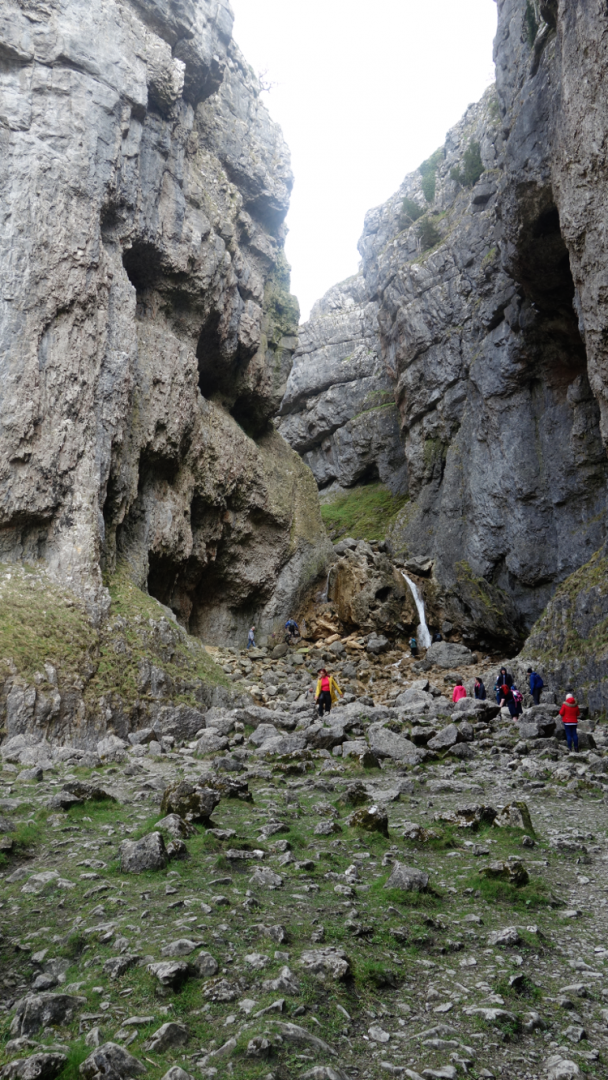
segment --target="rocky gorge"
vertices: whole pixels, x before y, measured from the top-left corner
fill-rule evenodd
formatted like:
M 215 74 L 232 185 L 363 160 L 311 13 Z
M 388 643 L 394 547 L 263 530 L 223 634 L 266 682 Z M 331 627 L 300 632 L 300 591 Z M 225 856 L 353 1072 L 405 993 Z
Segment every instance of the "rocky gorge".
M 601 0 L 497 0 L 496 83 L 389 201 L 366 216 L 360 273 L 326 293 L 302 328 L 283 250 L 292 177 L 287 147 L 261 99 L 261 85 L 234 41 L 228 0 L 7 0 L 0 13 L 0 106 L 2 246 L 0 305 L 0 1080 L 116 1080 L 147 1074 L 154 1080 L 375 1080 L 392 1074 L 414 1080 L 562 1080 L 605 1075 L 608 1052 L 607 916 L 608 746 L 606 491 L 605 82 L 608 11 Z M 523 713 L 515 723 L 491 692 L 503 662 L 523 692 Z M 570 685 L 580 701 L 579 754 L 569 753 L 558 709 Z M 320 665 L 330 668 L 341 689 L 330 713 L 320 717 L 313 703 Z M 422 614 L 443 640 L 410 654 Z M 526 691 L 531 665 L 545 680 L 539 706 Z M 284 643 L 284 619 L 297 615 L 302 638 Z M 483 679 L 489 696 L 475 700 L 475 678 Z M 257 644 L 242 649 L 252 623 Z

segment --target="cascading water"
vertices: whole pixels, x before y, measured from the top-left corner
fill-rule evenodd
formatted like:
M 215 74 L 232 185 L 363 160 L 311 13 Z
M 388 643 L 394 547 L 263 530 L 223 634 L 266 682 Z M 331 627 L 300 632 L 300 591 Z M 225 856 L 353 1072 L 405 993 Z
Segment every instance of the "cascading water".
M 418 613 L 420 621 L 417 632 L 418 640 L 419 644 L 424 648 L 429 648 L 431 645 L 431 636 L 426 621 L 424 602 L 415 583 L 401 570 L 402 575 L 407 583 L 412 593 Z
M 330 569 L 327 576 L 325 592 L 323 593 L 320 601 L 324 603 L 328 601 L 329 585 L 330 576 L 332 567 Z

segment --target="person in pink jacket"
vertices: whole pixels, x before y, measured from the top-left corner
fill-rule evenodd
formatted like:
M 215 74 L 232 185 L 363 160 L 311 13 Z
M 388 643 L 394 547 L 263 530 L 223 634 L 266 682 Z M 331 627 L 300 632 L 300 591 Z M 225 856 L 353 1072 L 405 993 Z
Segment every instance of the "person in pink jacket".
M 456 703 L 463 698 L 467 696 L 466 690 L 461 681 L 458 681 L 454 688 L 452 699 L 454 703 Z

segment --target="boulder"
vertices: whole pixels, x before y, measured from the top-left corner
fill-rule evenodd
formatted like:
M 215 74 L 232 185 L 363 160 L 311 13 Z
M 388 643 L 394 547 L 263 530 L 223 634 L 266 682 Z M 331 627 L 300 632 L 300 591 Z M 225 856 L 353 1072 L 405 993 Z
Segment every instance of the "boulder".
M 153 832 L 136 841 L 123 841 L 120 846 L 119 851 L 122 872 L 138 874 L 150 870 L 161 870 L 165 868 L 169 858 L 161 832 Z
M 249 880 L 250 885 L 270 889 L 275 889 L 283 886 L 283 878 L 272 870 L 259 867 L 254 872 Z
M 164 1024 L 151 1036 L 150 1040 L 146 1045 L 146 1050 L 158 1053 L 164 1053 L 171 1048 L 186 1046 L 189 1040 L 189 1033 L 187 1028 L 182 1024 L 170 1021 Z
M 327 947 L 322 949 L 312 950 L 305 950 L 300 957 L 300 962 L 307 970 L 316 975 L 321 976 L 327 975 L 336 980 L 345 978 L 350 972 L 350 962 L 344 950 L 338 947 Z
M 423 892 L 427 891 L 429 882 L 429 877 L 426 873 L 415 868 L 410 868 L 401 863 L 395 861 L 389 878 L 384 887 L 401 890 L 405 892 Z
M 431 645 L 427 651 L 425 658 L 426 662 L 445 670 L 451 669 L 456 671 L 463 666 L 469 666 L 477 662 L 477 656 L 464 646 L 443 641 Z
M 120 1080 L 124 1077 L 134 1077 L 146 1072 L 146 1067 L 137 1059 L 131 1055 L 124 1049 L 116 1044 L 109 1042 L 96 1049 L 80 1066 L 79 1071 L 84 1080 Z
M 457 744 L 465 741 L 465 736 L 457 724 L 449 724 L 437 733 L 427 744 L 428 750 L 439 751 L 449 749 Z
M 161 804 L 161 813 L 166 814 L 176 814 L 188 822 L 207 822 L 220 800 L 220 796 L 217 791 L 209 787 L 196 787 L 187 781 L 182 781 L 167 788 L 164 793 Z
M 171 813 L 160 820 L 156 823 L 156 827 L 165 830 L 175 839 L 187 839 L 194 835 L 195 830 L 192 826 L 177 814 Z
M 498 827 L 506 827 L 522 829 L 530 832 L 534 832 L 528 805 L 523 801 L 516 801 L 505 806 L 495 817 L 493 824 Z
M 69 782 L 63 785 L 62 791 L 76 798 L 82 805 L 88 801 L 93 802 L 117 802 L 116 798 L 109 793 L 103 788 L 95 784 L 84 781 L 78 780 Z
M 137 963 L 139 958 L 135 955 L 125 954 L 120 956 L 107 959 L 103 965 L 103 972 L 112 980 L 121 977 L 132 967 Z
M 192 974 L 196 977 L 204 979 L 211 978 L 217 974 L 219 967 L 217 960 L 208 952 L 202 950 L 197 957 L 190 961 L 189 966 Z
M 186 956 L 191 954 L 197 946 L 195 942 L 188 939 L 179 939 L 169 943 L 161 948 L 161 955 L 164 957 L 169 957 L 173 958 Z
M 522 740 L 526 740 L 544 738 L 549 738 L 555 733 L 556 727 L 555 719 L 550 718 L 545 720 L 540 719 L 530 722 L 520 722 L 519 727 L 519 735 Z
M 189 965 L 184 961 L 165 961 L 149 964 L 147 967 L 148 972 L 164 987 L 177 989 L 185 982 L 189 975 Z
M 197 742 L 194 752 L 197 757 L 201 757 L 210 754 L 218 753 L 229 748 L 229 739 L 225 736 L 220 734 L 212 728 L 208 728 L 203 733 Z
M 510 947 L 518 946 L 521 942 L 521 937 L 516 927 L 508 927 L 502 930 L 490 933 L 488 936 L 488 945 L 493 947 L 497 946 Z
M 0 1070 L 0 1080 L 55 1080 L 65 1067 L 68 1059 L 65 1054 L 58 1052 L 38 1053 L 26 1058 L 11 1061 Z
M 13 1037 L 19 1037 L 35 1035 L 44 1027 L 58 1027 L 70 1022 L 78 1009 L 87 1004 L 87 998 L 64 994 L 42 993 L 38 994 L 29 994 L 16 1003 L 14 1016 L 11 1024 L 10 1033 Z
M 366 644 L 366 648 L 368 652 L 374 655 L 379 655 L 389 650 L 391 646 L 389 640 L 381 634 L 373 633 L 368 637 Z
M 355 781 L 347 786 L 340 799 L 340 803 L 347 806 L 360 807 L 369 801 L 369 796 L 365 787 L 361 781 Z
M 515 858 L 511 858 L 504 862 L 496 861 L 483 868 L 479 872 L 480 876 L 496 880 L 502 880 L 516 887 L 522 887 L 528 884 L 529 880 L 529 876 L 520 859 Z
M 326 727 L 321 722 L 310 726 L 305 733 L 306 744 L 313 749 L 322 749 L 331 750 L 336 746 L 340 745 L 344 742 L 345 736 L 344 728 L 340 726 L 334 725 Z
M 264 742 L 272 738 L 279 738 L 279 730 L 272 724 L 263 722 L 258 725 L 258 726 L 249 737 L 248 741 L 251 746 L 258 747 L 262 746 Z
M 114 735 L 110 735 L 99 741 L 96 748 L 99 759 L 105 764 L 112 762 L 122 762 L 125 758 L 128 745 L 125 741 Z
M 454 825 L 459 828 L 477 831 L 482 824 L 490 825 L 495 821 L 498 812 L 493 807 L 482 805 L 474 805 L 474 806 L 462 808 L 437 813 L 433 816 L 435 821 Z
M 383 836 L 388 837 L 388 815 L 384 808 L 373 805 L 370 807 L 362 806 L 354 811 L 347 820 L 346 824 L 352 828 L 358 828 L 368 832 L 378 832 Z
M 402 734 L 397 734 L 392 731 L 381 722 L 371 724 L 367 730 L 367 735 L 369 747 L 377 758 L 390 758 L 394 760 L 413 760 L 417 762 L 424 759 L 424 753 L 418 750 L 414 744 Z

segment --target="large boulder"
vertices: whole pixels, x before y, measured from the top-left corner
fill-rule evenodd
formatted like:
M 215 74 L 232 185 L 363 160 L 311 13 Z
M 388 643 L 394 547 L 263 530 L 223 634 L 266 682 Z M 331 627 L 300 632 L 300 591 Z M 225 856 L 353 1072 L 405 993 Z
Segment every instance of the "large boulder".
M 386 809 L 373 805 L 370 807 L 362 806 L 355 810 L 347 819 L 347 825 L 352 828 L 358 828 L 368 832 L 378 832 L 383 836 L 388 837 L 388 817 Z
M 534 832 L 529 809 L 525 801 L 515 801 L 505 806 L 495 817 L 493 824 L 498 827 L 502 827 L 522 829 L 530 832 Z
M 72 1020 L 77 1010 L 87 1004 L 87 998 L 66 994 L 40 993 L 30 994 L 18 1001 L 15 1007 L 15 1014 L 11 1023 L 10 1034 L 14 1037 L 19 1037 L 35 1035 L 44 1027 L 58 1027 L 68 1023 Z
M 80 1065 L 79 1071 L 84 1080 L 120 1080 L 137 1076 L 147 1072 L 146 1066 L 120 1046 L 109 1041 L 98 1048 Z
M 122 872 L 138 874 L 147 871 L 161 870 L 165 868 L 169 858 L 162 834 L 158 832 L 153 832 L 136 841 L 126 840 L 122 842 L 119 849 L 121 869 Z
M 194 752 L 196 756 L 201 757 L 210 754 L 216 754 L 229 748 L 229 739 L 225 736 L 221 734 L 213 728 L 207 728 L 202 734 L 197 743 Z
M 164 815 L 169 814 L 176 814 L 187 822 L 206 823 L 221 799 L 217 791 L 209 787 L 197 787 L 186 781 L 182 781 L 167 788 L 164 793 L 161 804 L 161 811 Z
M 338 947 L 329 946 L 325 948 L 313 950 L 306 950 L 301 954 L 300 963 L 309 971 L 318 976 L 323 976 L 327 975 L 336 980 L 345 978 L 350 973 L 350 962 L 344 950 Z
M 403 578 L 386 554 L 373 551 L 369 544 L 358 542 L 354 550 L 347 550 L 330 570 L 328 582 L 328 598 L 335 607 L 337 616 L 345 626 L 354 626 L 367 633 L 392 631 L 403 625 L 416 625 L 418 617 L 412 595 Z M 388 643 L 378 651 L 384 651 Z
M 416 868 L 410 868 L 397 861 L 394 862 L 391 874 L 385 885 L 385 888 L 397 889 L 406 892 L 423 892 L 427 891 L 429 882 L 429 875 L 422 871 Z
M 377 758 L 389 758 L 400 761 L 419 761 L 424 760 L 424 752 L 419 750 L 412 742 L 403 735 L 393 732 L 381 722 L 377 722 L 370 725 L 367 731 L 367 737 L 370 748 Z
M 431 645 L 427 651 L 425 658 L 426 662 L 443 669 L 449 669 L 457 671 L 461 666 L 469 666 L 477 662 L 477 656 L 467 648 L 461 645 L 443 641 Z
M 184 705 L 164 706 L 158 709 L 155 720 L 155 727 L 160 734 L 173 736 L 179 742 L 186 742 L 193 739 L 206 725 L 205 715 L 196 708 Z
M 55 1080 L 65 1067 L 68 1059 L 64 1053 L 58 1052 L 38 1053 L 26 1058 L 14 1060 L 4 1066 L 0 1072 L 0 1080 Z
M 465 735 L 456 724 L 450 724 L 445 727 L 434 736 L 427 744 L 429 750 L 438 751 L 449 749 L 459 743 L 467 741 Z

